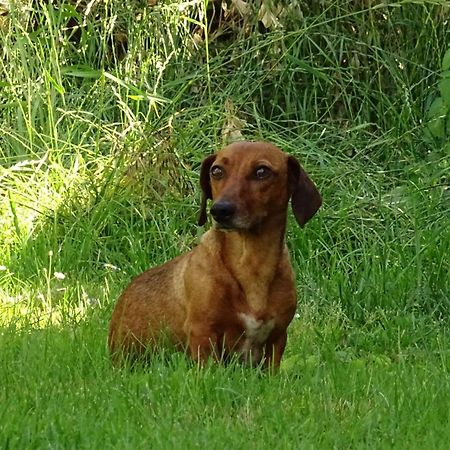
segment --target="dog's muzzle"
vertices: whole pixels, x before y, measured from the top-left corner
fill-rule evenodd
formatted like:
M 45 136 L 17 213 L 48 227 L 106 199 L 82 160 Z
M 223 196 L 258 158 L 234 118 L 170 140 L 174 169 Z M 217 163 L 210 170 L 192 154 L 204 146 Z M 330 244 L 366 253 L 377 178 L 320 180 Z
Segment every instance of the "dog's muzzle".
M 220 228 L 234 228 L 233 221 L 234 220 L 237 208 L 234 204 L 226 200 L 222 200 L 217 202 L 212 205 L 210 212 L 216 222 Z

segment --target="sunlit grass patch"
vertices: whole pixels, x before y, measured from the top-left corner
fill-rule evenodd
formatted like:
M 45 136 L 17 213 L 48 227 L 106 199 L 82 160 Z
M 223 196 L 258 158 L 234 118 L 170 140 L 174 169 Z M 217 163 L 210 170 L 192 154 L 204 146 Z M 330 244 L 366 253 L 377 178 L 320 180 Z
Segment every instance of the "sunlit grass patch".
M 9 289 L 1 288 L 0 293 L 0 327 L 13 327 L 18 330 L 35 329 L 50 327 L 62 327 L 68 324 L 75 325 L 85 319 L 95 309 L 101 308 L 108 299 L 109 293 L 107 281 L 103 286 L 86 288 L 79 282 L 65 280 L 65 275 L 60 272 L 55 272 L 51 274 L 42 273 L 45 280 L 39 287 L 31 283 L 27 285 L 22 283 L 19 288 L 13 284 L 15 279 L 11 277 Z

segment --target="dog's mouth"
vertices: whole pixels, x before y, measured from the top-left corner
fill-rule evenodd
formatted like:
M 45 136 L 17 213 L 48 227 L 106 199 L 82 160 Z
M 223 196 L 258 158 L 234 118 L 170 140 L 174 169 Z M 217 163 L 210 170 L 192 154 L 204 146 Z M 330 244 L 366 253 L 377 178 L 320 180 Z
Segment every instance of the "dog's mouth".
M 217 229 L 222 230 L 229 231 L 239 228 L 235 226 L 232 219 L 228 220 L 223 220 L 217 221 L 219 220 L 214 219 L 214 227 Z
M 230 218 L 224 219 L 219 220 L 214 218 L 214 227 L 219 230 L 226 231 L 245 231 L 251 228 L 247 220 L 240 218 L 235 216 Z

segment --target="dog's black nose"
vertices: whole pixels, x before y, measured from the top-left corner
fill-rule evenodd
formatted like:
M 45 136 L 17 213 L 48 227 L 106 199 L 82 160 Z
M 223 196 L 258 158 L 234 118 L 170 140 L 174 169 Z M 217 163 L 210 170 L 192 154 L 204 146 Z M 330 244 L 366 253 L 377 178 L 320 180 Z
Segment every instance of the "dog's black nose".
M 211 208 L 211 213 L 214 219 L 220 224 L 229 224 L 229 223 L 236 211 L 236 206 L 232 203 L 228 201 L 220 201 L 213 204 Z

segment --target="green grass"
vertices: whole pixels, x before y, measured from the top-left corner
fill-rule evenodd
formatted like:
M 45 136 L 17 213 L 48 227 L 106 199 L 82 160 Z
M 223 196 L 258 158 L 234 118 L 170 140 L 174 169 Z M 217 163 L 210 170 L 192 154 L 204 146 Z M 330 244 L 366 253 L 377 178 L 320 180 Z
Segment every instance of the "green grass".
M 430 105 L 446 101 L 444 55 L 450 44 L 447 22 L 449 1 L 361 2 L 289 2 L 277 17 L 282 28 L 270 24 L 261 32 L 256 10 L 241 18 L 236 12 L 217 25 L 205 3 L 159 2 L 154 8 L 135 1 L 99 3 L 88 13 L 67 3 L 56 5 L 19 1 L 7 3 L 8 15 L 0 17 L 0 418 L 0 448 L 40 448 L 400 448 L 447 449 L 449 440 L 450 284 L 449 105 L 430 114 Z M 198 171 L 202 158 L 223 145 L 230 131 L 241 132 L 244 138 L 269 140 L 298 157 L 321 191 L 325 205 L 303 231 L 291 220 L 287 237 L 299 289 L 298 316 L 289 328 L 289 341 L 279 375 L 271 375 L 237 366 L 196 368 L 182 355 L 163 355 L 147 368 L 113 370 L 106 349 L 108 322 L 117 296 L 135 274 L 192 248 L 201 232 L 196 225 L 199 201 Z M 79 31 L 66 26 L 71 19 L 82 25 Z
M 283 370 L 278 376 L 270 376 L 251 369 L 214 367 L 199 369 L 188 364 L 185 358 L 176 355 L 157 361 L 145 371 L 112 370 L 103 345 L 105 313 L 75 324 L 23 332 L 6 328 L 2 338 L 2 366 L 9 366 L 2 374 L 4 389 L 2 393 L 2 448 L 13 448 L 214 448 L 366 448 L 446 448 L 449 436 L 448 425 L 449 380 L 447 376 L 450 365 L 446 335 L 436 332 L 430 324 L 419 324 L 419 330 L 428 329 L 427 344 L 411 347 L 403 346 L 400 328 L 397 336 L 387 337 L 379 353 L 367 341 L 378 341 L 383 331 L 379 325 L 360 330 L 347 330 L 349 342 L 343 345 L 339 336 L 343 318 L 335 312 L 335 317 L 316 321 L 317 316 L 305 310 L 305 318 L 295 323 Z M 384 353 L 391 344 L 392 355 Z

